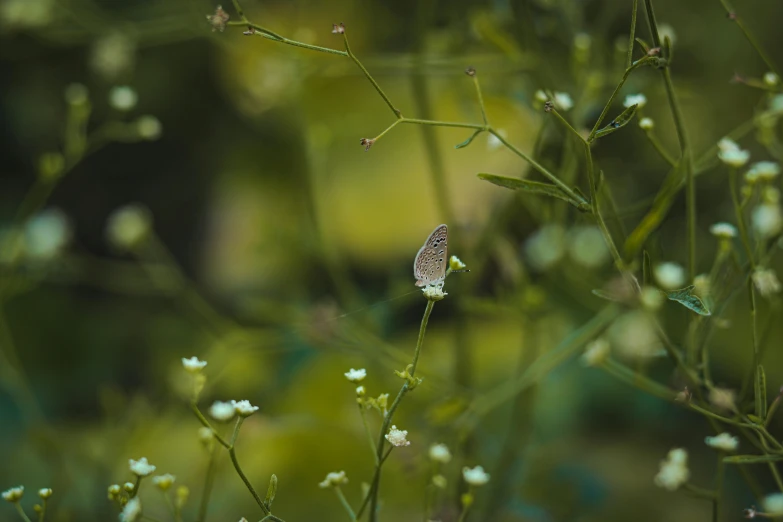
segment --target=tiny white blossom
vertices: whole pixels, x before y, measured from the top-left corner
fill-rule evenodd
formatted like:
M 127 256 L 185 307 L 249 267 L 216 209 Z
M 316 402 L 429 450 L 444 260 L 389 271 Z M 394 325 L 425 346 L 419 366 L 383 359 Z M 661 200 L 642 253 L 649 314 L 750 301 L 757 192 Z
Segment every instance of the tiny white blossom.
M 730 138 L 724 137 L 719 141 L 717 145 L 720 151 L 736 151 L 741 149 L 738 144 Z
M 45 500 L 51 497 L 54 491 L 50 488 L 43 488 L 38 490 L 38 495 L 41 499 Z
M 432 301 L 438 301 L 444 299 L 448 294 L 444 292 L 442 284 L 438 285 L 429 285 L 425 286 L 422 290 L 424 297 Z
M 711 225 L 710 230 L 711 234 L 719 238 L 724 239 L 729 239 L 733 238 L 737 236 L 737 231 L 736 227 L 731 224 L 724 222 L 719 222 Z
M 45 261 L 54 258 L 67 247 L 72 235 L 71 226 L 67 217 L 63 212 L 55 208 L 49 208 L 35 215 L 25 224 L 25 254 L 32 258 Z
M 132 204 L 118 208 L 109 216 L 106 226 L 106 233 L 109 240 L 116 248 L 123 250 L 130 250 L 142 243 L 148 236 L 150 232 L 152 224 L 152 216 L 148 209 L 139 205 Z
M 727 452 L 733 452 L 738 448 L 739 442 L 738 438 L 728 433 L 725 432 L 713 437 L 709 436 L 705 438 L 705 443 L 712 448 Z
M 767 514 L 773 516 L 778 516 L 783 515 L 783 493 L 774 493 L 765 497 L 762 502 L 763 511 Z
M 356 392 L 357 396 L 364 396 L 366 393 L 366 388 L 363 386 L 359 386 L 356 388 Z
M 344 374 L 347 379 L 352 382 L 359 382 L 366 378 L 367 373 L 365 369 L 355 369 L 351 368 L 349 371 Z
M 146 457 L 143 457 L 137 461 L 129 458 L 129 463 L 130 471 L 135 475 L 141 477 L 145 477 L 149 475 L 155 471 L 156 466 L 149 464 Z
M 323 481 L 319 483 L 319 487 L 323 488 L 327 488 L 337 486 L 348 483 L 348 480 L 345 471 L 340 471 L 338 472 L 332 472 L 328 473 L 326 477 Z
M 585 366 L 595 366 L 600 364 L 606 360 L 610 353 L 610 346 L 609 342 L 602 338 L 598 338 L 591 342 L 587 345 L 584 353 L 581 358 L 582 362 Z
M 153 484 L 163 491 L 167 491 L 175 481 L 176 477 L 170 474 L 165 474 L 163 475 L 156 476 L 152 478 Z
M 17 502 L 21 499 L 24 493 L 24 486 L 20 486 L 11 488 L 3 492 L 2 495 L 3 499 L 7 501 L 12 503 Z
M 740 149 L 736 143 L 724 137 L 718 144 L 719 149 L 718 156 L 723 163 L 736 168 L 741 167 L 749 161 L 750 157 L 750 151 Z
M 215 419 L 219 421 L 229 421 L 235 416 L 236 410 L 233 402 L 215 401 L 210 408 L 209 413 Z
M 449 266 L 451 270 L 461 270 L 465 269 L 467 265 L 459 259 L 456 255 L 452 255 L 449 260 Z
M 651 311 L 655 311 L 659 309 L 663 303 L 664 299 L 664 294 L 658 289 L 653 286 L 646 286 L 641 289 L 639 297 L 640 301 L 644 308 Z
M 247 400 L 243 400 L 239 401 L 232 401 L 236 412 L 238 414 L 242 417 L 247 417 L 251 415 L 256 412 L 259 408 L 258 406 L 254 406 Z
M 135 485 L 131 482 L 127 482 L 123 484 L 123 488 L 125 491 L 130 492 L 134 490 L 135 489 Z
M 570 110 L 573 106 L 573 101 L 571 97 L 568 93 L 562 92 L 553 92 L 554 101 L 553 99 L 555 105 L 559 110 L 566 111 Z
M 111 106 L 115 109 L 121 111 L 128 111 L 132 109 L 136 106 L 138 98 L 137 94 L 133 88 L 129 86 L 114 86 L 109 93 L 109 101 Z
M 639 119 L 639 127 L 643 129 L 644 130 L 650 130 L 654 128 L 654 122 L 651 118 L 647 117 L 646 117 Z
M 780 166 L 778 163 L 769 161 L 760 161 L 762 162 L 757 162 L 751 165 L 750 169 L 746 172 L 745 177 L 746 182 L 752 184 L 758 181 L 773 181 L 780 173 Z
M 667 290 L 671 290 L 681 288 L 685 282 L 685 270 L 681 265 L 670 262 L 665 262 L 655 266 L 654 271 L 655 278 L 661 287 Z
M 108 491 L 109 499 L 112 499 L 121 492 L 121 488 L 119 484 L 113 484 L 108 487 Z
M 429 449 L 429 456 L 431 460 L 445 464 L 451 460 L 452 456 L 448 447 L 444 444 L 441 443 L 437 444 L 433 444 Z
M 753 209 L 751 217 L 753 229 L 761 238 L 769 238 L 778 234 L 783 228 L 783 214 L 779 205 L 765 203 L 757 206 Z
M 540 89 L 535 92 L 534 96 L 535 100 L 541 103 L 546 103 L 549 99 L 549 98 L 545 91 L 544 91 Z
M 757 289 L 762 296 L 769 297 L 781 291 L 781 284 L 774 270 L 766 268 L 759 267 L 752 273 L 752 279 Z
M 690 474 L 687 465 L 687 452 L 683 449 L 673 449 L 669 452 L 666 460 L 661 461 L 660 470 L 654 480 L 655 484 L 670 491 L 674 491 L 688 481 Z
M 385 436 L 386 440 L 388 440 L 392 445 L 397 447 L 408 446 L 411 444 L 407 439 L 408 430 L 399 430 L 394 424 Z
M 149 115 L 143 115 L 136 120 L 137 131 L 140 137 L 146 140 L 151 141 L 157 140 L 162 135 L 162 124 L 155 116 Z
M 777 85 L 780 81 L 779 77 L 776 73 L 772 72 L 766 72 L 763 78 L 764 82 L 767 86 L 768 86 L 772 87 Z
M 482 466 L 477 466 L 473 468 L 464 467 L 462 471 L 465 482 L 472 486 L 481 486 L 487 483 L 490 479 L 490 475 L 485 472 Z
M 197 357 L 193 356 L 190 359 L 182 358 L 182 362 L 184 369 L 190 373 L 198 373 L 207 365 L 207 361 L 200 361 Z
M 136 521 L 139 517 L 141 513 L 141 503 L 139 497 L 134 497 L 127 502 L 120 514 L 119 518 L 121 522 L 132 522 Z
M 627 108 L 637 104 L 637 110 L 645 106 L 647 102 L 647 99 L 645 95 L 640 93 L 641 94 L 626 95 L 623 105 Z

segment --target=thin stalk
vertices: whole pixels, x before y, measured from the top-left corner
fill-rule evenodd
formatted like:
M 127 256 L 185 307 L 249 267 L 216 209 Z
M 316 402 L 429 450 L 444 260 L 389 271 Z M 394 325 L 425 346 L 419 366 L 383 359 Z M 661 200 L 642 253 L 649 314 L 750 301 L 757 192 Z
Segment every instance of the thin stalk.
M 610 251 L 615 262 L 616 267 L 624 273 L 623 266 L 624 264 L 622 258 L 608 229 L 600 211 L 600 203 L 595 178 L 594 167 L 591 150 L 589 142 L 583 140 L 585 155 L 586 156 L 588 180 L 592 209 L 592 213 L 603 235 L 606 244 Z
M 489 126 L 488 118 L 485 107 L 482 93 L 477 75 L 476 76 L 475 72 L 472 78 L 475 88 L 480 108 L 482 114 L 482 118 L 485 126 Z
M 212 426 L 206 418 L 202 413 L 198 407 L 195 401 L 191 401 L 190 406 L 191 409 L 203 426 L 207 427 L 211 430 L 213 435 L 218 442 L 224 447 L 228 449 L 233 445 L 226 441 Z
M 728 16 L 735 22 L 751 45 L 756 51 L 770 70 L 773 72 L 778 73 L 778 69 L 767 54 L 763 49 L 758 41 L 750 30 L 745 25 L 741 19 L 737 15 L 733 8 L 727 0 L 720 0 Z
M 717 462 L 716 485 L 715 497 L 713 503 L 712 522 L 718 522 L 720 519 L 720 515 L 723 485 L 725 472 L 725 465 L 723 461 L 724 456 L 723 452 L 718 452 Z
M 438 126 L 443 127 L 450 127 L 465 128 L 481 130 L 487 130 L 492 131 L 487 126 L 480 124 L 465 123 L 459 122 L 452 122 L 433 120 L 410 118 L 405 118 L 401 117 L 401 122 L 405 123 Z
M 381 466 L 385 461 L 388 457 L 394 448 L 394 446 L 390 446 L 385 454 L 381 459 L 379 463 L 375 468 L 370 490 L 364 499 L 359 509 L 356 513 L 357 520 L 361 517 L 366 507 L 368 506 L 374 490 L 377 486 L 379 481 L 380 475 Z
M 253 28 L 253 34 L 255 34 L 274 41 L 285 44 L 309 50 L 348 57 L 350 55 L 345 51 L 319 46 L 309 44 L 284 37 L 260 25 L 246 21 L 240 21 L 236 22 L 228 22 L 226 26 L 239 26 Z
M 167 492 L 162 492 L 165 499 L 165 502 L 170 513 L 175 522 L 180 522 L 180 518 L 172 502 L 170 497 Z
M 632 64 L 633 60 L 633 51 L 635 43 L 635 33 L 637 22 L 638 0 L 633 0 L 632 15 L 631 24 L 629 34 L 629 40 L 626 63 L 626 69 L 630 68 Z
M 218 447 L 214 446 L 211 450 L 201 498 L 199 506 L 197 522 L 205 522 L 209 503 L 214 482 L 216 469 L 216 460 Z
M 739 199 L 737 191 L 737 169 L 730 166 L 729 175 L 730 191 L 740 234 L 741 240 L 750 264 L 751 270 L 755 270 L 756 267 L 752 248 L 751 246 L 742 208 Z
M 590 134 L 587 141 L 591 142 L 595 139 L 595 135 L 599 129 L 614 100 L 623 86 L 629 76 L 634 70 L 650 61 L 650 57 L 646 56 L 631 65 L 631 66 L 626 69 L 620 81 L 605 105 Z
M 690 493 L 696 497 L 714 501 L 715 499 L 715 492 L 707 489 L 696 486 L 690 483 L 686 483 L 681 487 L 686 491 Z
M 356 515 L 344 495 L 339 486 L 334 486 L 333 488 L 339 500 L 349 516 L 351 521 L 357 521 Z
M 559 112 L 554 108 L 550 109 L 550 114 L 553 114 L 564 127 L 583 144 L 586 144 L 587 142 Z
M 383 90 L 369 72 L 353 53 L 350 48 L 347 35 L 344 31 L 343 36 L 344 42 L 347 54 L 360 69 L 386 103 L 397 118 L 402 118 L 401 112 L 397 109 Z
M 28 516 L 26 514 L 18 501 L 13 503 L 15 504 L 14 505 L 21 518 L 26 522 L 32 522 Z
M 45 518 L 47 505 L 47 501 L 46 499 L 42 499 L 41 508 L 38 518 L 38 522 L 44 522 Z
M 458 522 L 463 522 L 466 520 L 467 514 L 472 503 L 472 492 L 473 488 L 471 485 L 468 490 L 465 494 L 471 497 L 471 502 L 463 502 L 462 509 L 459 517 Z
M 648 139 L 655 149 L 659 154 L 670 166 L 674 167 L 676 164 L 676 160 L 665 150 L 660 142 L 654 135 L 651 131 L 644 130 L 644 133 Z
M 371 449 L 376 466 L 377 466 L 378 462 L 378 455 L 377 448 L 368 424 L 365 410 L 360 403 L 358 406 L 362 420 L 364 429 Z
M 270 515 L 271 513 L 242 470 L 237 459 L 234 445 L 245 417 L 240 416 L 237 420 L 232 438 L 230 447 L 228 449 L 229 455 L 236 471 L 265 515 Z
M 142 478 L 141 476 L 137 475 L 136 478 L 133 488 L 129 493 L 129 498 L 134 498 L 138 493 L 140 486 L 140 485 Z
M 403 121 L 402 119 L 397 119 L 389 126 L 377 136 L 373 139 L 373 143 L 377 141 L 381 138 L 388 132 L 395 127 L 395 126 Z

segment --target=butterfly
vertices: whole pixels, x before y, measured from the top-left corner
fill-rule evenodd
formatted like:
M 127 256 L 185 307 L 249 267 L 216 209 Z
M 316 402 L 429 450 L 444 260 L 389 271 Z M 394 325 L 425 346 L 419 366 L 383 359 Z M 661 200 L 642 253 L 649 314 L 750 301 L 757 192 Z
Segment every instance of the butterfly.
M 442 285 L 445 279 L 448 262 L 448 230 L 447 225 L 441 224 L 433 230 L 415 257 L 414 266 L 414 276 L 417 280 L 415 286 L 422 287 L 433 285 Z

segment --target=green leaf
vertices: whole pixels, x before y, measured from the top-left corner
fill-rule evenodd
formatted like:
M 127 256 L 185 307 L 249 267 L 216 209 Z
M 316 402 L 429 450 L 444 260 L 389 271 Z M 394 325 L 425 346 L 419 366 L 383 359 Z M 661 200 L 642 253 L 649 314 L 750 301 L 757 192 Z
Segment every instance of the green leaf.
M 650 46 L 647 42 L 642 39 L 637 37 L 635 40 L 643 49 L 646 55 L 650 50 Z
M 755 376 L 754 396 L 755 394 L 755 410 L 756 414 L 762 421 L 766 418 L 767 412 L 766 378 L 765 372 L 762 365 L 758 364 Z
M 738 455 L 732 456 L 724 457 L 723 462 L 729 464 L 747 464 L 768 463 L 783 460 L 783 455 Z
M 629 123 L 635 115 L 638 106 L 635 104 L 626 109 L 606 126 L 595 133 L 595 138 L 597 139 L 610 134 L 616 131 Z
M 554 184 L 545 183 L 506 177 L 485 173 L 479 173 L 478 176 L 481 179 L 502 187 L 514 190 L 521 190 L 532 193 L 544 195 L 563 200 L 583 211 L 589 211 L 590 205 L 584 201 L 576 201 Z
M 268 488 L 265 499 L 263 502 L 267 509 L 271 510 L 272 504 L 275 498 L 278 484 L 278 480 L 276 475 L 272 473 L 269 483 Z
M 456 145 L 455 144 L 455 149 L 460 149 L 466 147 L 482 132 L 483 132 L 483 129 L 478 129 L 466 140 Z
M 687 308 L 703 316 L 710 316 L 711 313 L 699 297 L 693 294 L 694 286 L 692 285 L 682 289 L 669 292 L 666 293 L 668 299 L 674 301 L 678 302 Z

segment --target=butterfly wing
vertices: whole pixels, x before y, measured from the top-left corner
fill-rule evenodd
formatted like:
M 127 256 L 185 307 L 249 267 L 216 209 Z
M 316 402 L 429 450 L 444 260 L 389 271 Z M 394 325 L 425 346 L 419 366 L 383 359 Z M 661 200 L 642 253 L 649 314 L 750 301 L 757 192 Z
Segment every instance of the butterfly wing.
M 417 254 L 414 263 L 414 276 L 417 280 L 415 284 L 420 287 L 442 283 L 445 278 L 448 259 L 448 230 L 446 225 L 442 224 L 435 228 Z

